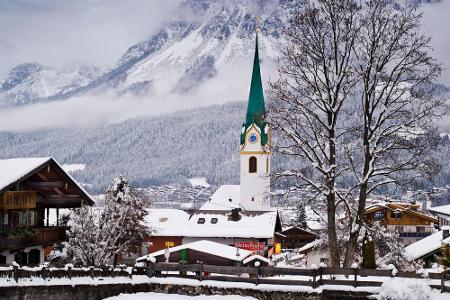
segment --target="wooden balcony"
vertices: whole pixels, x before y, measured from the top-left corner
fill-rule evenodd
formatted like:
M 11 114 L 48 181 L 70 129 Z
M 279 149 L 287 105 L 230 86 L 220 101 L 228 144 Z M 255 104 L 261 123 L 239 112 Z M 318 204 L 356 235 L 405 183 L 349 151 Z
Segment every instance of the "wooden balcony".
M 31 209 L 36 207 L 37 193 L 34 191 L 8 191 L 3 194 L 3 197 L 0 197 L 0 209 L 4 210 L 17 209 Z
M 46 228 L 20 229 L 8 230 L 7 228 L 0 237 L 0 251 L 6 249 L 18 249 L 38 245 L 51 245 L 58 242 L 64 241 L 66 238 L 66 231 L 67 227 L 44 227 Z

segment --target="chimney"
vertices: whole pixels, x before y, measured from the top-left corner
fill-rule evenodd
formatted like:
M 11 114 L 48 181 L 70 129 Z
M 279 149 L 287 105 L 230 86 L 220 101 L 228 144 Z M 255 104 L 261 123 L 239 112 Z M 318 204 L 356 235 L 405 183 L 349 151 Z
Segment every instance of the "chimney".
M 238 213 L 242 210 L 239 208 L 235 208 L 231 209 L 231 220 L 234 221 L 239 221 L 241 218 L 240 214 Z

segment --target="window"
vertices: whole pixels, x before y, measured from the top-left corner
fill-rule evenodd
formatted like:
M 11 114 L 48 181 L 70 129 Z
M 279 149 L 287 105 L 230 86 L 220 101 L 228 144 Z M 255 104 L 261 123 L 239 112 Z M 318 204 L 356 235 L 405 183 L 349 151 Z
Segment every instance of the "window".
M 257 161 L 256 157 L 252 156 L 251 158 L 250 156 L 249 163 L 249 173 L 256 173 L 257 171 Z
M 266 158 L 266 173 L 269 173 L 269 158 Z
M 373 217 L 374 220 L 380 220 L 384 219 L 384 211 L 382 210 L 380 211 L 374 212 Z
M 200 224 L 205 224 L 205 218 L 199 218 L 197 223 Z
M 218 218 L 211 218 L 211 224 L 217 224 L 218 222 Z
M 401 219 L 402 217 L 402 213 L 399 211 L 392 211 L 391 214 L 391 218 L 396 219 Z

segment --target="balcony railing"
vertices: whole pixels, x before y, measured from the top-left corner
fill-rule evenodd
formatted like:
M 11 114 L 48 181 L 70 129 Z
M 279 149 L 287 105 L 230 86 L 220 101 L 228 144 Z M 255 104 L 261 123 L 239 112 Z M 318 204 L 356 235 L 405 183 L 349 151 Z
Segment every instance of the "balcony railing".
M 50 245 L 62 241 L 66 240 L 66 227 L 47 227 L 43 228 L 24 229 L 16 230 L 5 230 L 0 237 L 0 250 L 5 249 L 14 249 L 28 247 L 36 245 Z
M 2 198 L 0 194 L 0 209 L 6 210 L 11 209 L 31 209 L 36 207 L 37 192 L 33 191 L 8 191 L 3 194 Z

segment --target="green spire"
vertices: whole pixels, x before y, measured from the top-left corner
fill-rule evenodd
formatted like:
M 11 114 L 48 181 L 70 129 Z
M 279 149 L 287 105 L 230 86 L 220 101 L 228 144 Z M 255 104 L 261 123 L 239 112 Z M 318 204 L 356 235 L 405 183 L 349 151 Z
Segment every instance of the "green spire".
M 261 144 L 266 145 L 268 141 L 268 136 L 265 130 L 266 123 L 265 120 L 265 109 L 263 89 L 261 77 L 259 58 L 258 45 L 258 32 L 256 38 L 255 52 L 253 68 L 250 90 L 247 109 L 246 117 L 246 121 L 243 125 L 244 129 L 241 135 L 241 145 L 245 144 L 245 138 L 247 129 L 254 123 L 259 127 L 261 134 Z
M 246 117 L 246 124 L 250 125 L 255 122 L 260 128 L 263 122 L 264 122 L 265 108 L 263 90 L 260 69 L 259 57 L 258 48 L 258 35 L 256 35 L 256 41 L 254 61 L 253 68 L 251 84 L 248 102 L 247 112 Z

